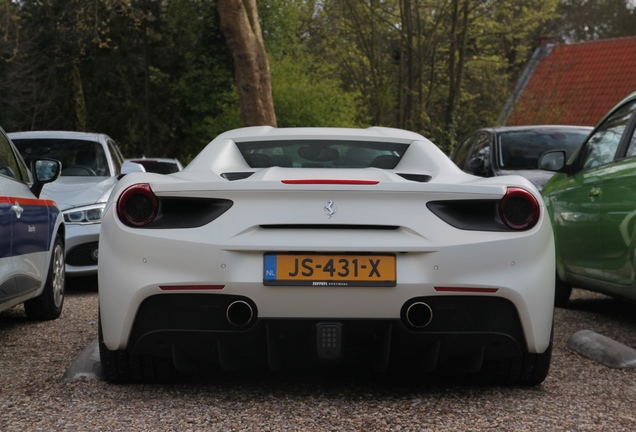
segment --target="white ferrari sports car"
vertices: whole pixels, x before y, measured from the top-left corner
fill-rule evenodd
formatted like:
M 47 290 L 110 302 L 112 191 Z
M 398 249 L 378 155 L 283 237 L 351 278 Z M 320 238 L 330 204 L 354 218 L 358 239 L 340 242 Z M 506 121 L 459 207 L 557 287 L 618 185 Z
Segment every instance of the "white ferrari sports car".
M 265 365 L 274 370 L 301 365 L 366 367 L 379 371 L 410 368 L 416 371 L 463 373 L 484 383 L 536 385 L 546 378 L 551 360 L 555 262 L 552 230 L 540 195 L 532 183 L 520 176 L 481 178 L 464 173 L 428 139 L 407 131 L 375 127 L 367 129 L 251 127 L 227 132 L 214 139 L 183 171 L 174 174 L 130 173 L 117 183 L 106 206 L 100 233 L 98 280 L 100 309 L 99 340 L 101 365 L 107 379 L 114 382 L 166 381 L 176 372 L 201 366 L 228 370 Z

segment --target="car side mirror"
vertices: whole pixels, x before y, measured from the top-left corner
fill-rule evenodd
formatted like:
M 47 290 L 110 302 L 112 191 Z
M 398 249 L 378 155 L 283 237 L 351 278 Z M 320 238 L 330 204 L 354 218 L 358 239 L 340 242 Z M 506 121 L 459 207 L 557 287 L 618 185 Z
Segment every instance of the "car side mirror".
M 480 176 L 487 176 L 486 164 L 486 160 L 482 157 L 476 157 L 469 160 L 466 168 L 469 173 Z
M 32 193 L 38 198 L 44 185 L 55 181 L 60 176 L 62 165 L 58 160 L 50 159 L 37 159 L 32 161 L 31 166 L 31 170 L 34 180 L 31 189 Z
M 565 150 L 551 150 L 544 153 L 540 156 L 538 165 L 540 169 L 553 172 L 565 172 L 566 164 L 566 154 Z

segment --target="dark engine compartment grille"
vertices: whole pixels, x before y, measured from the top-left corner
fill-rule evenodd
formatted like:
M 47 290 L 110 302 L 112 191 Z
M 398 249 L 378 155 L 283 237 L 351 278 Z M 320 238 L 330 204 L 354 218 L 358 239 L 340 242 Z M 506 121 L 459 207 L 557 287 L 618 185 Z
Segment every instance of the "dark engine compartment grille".
M 492 297 L 468 296 L 448 296 L 418 297 L 410 300 L 429 303 L 434 315 L 430 325 L 417 331 L 410 330 L 404 323 L 404 319 L 259 318 L 257 305 L 246 297 L 234 295 L 173 294 L 148 297 L 140 305 L 130 337 L 129 344 L 134 355 L 171 358 L 177 368 L 204 367 L 217 363 L 224 369 L 231 370 L 252 365 L 268 365 L 273 371 L 295 365 L 356 366 L 369 367 L 374 370 L 403 369 L 477 372 L 486 361 L 519 357 L 527 351 L 523 330 L 515 305 L 507 299 Z M 334 360 L 320 357 L 320 334 L 318 330 L 323 324 L 341 328 L 341 352 Z M 250 322 L 241 327 L 234 326 L 227 318 L 228 306 L 237 300 L 252 304 L 254 314 Z

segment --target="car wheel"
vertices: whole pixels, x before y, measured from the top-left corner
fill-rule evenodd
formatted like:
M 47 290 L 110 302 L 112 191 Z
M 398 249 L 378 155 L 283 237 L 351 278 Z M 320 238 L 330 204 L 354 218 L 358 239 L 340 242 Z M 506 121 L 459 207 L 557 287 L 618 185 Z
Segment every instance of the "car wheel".
M 534 386 L 542 383 L 546 378 L 549 371 L 551 360 L 553 343 L 551 338 L 550 343 L 545 352 L 540 354 L 528 353 L 519 357 L 507 359 L 493 360 L 485 362 L 482 370 L 478 375 L 478 382 L 482 384 L 491 385 L 503 385 L 512 386 L 516 385 L 529 386 Z
M 58 233 L 55 238 L 51 256 L 51 260 L 43 292 L 37 297 L 25 302 L 24 306 L 27 317 L 34 320 L 52 320 L 58 318 L 61 314 L 64 302 L 65 286 L 65 262 L 64 245 L 61 237 Z
M 557 307 L 565 307 L 568 302 L 572 292 L 572 286 L 564 282 L 556 275 L 555 286 L 555 300 L 554 305 Z
M 103 342 L 103 338 L 101 320 L 101 313 L 98 319 L 98 340 L 101 368 L 106 380 L 115 383 L 164 383 L 169 382 L 173 379 L 175 371 L 174 367 L 170 359 L 136 355 L 132 354 L 127 350 L 109 350 Z

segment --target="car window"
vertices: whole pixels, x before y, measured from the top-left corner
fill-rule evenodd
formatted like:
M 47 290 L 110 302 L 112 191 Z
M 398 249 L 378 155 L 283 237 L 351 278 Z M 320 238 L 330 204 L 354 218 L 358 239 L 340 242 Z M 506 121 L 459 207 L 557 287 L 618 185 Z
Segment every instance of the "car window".
M 121 166 L 123 162 L 123 157 L 118 147 L 117 146 L 114 141 L 110 140 L 108 140 L 108 145 L 112 158 L 115 168 L 115 173 L 117 174 L 121 172 Z
M 628 148 L 627 150 L 626 157 L 631 157 L 636 156 L 636 129 L 632 129 L 631 133 L 632 133 L 631 139 L 630 140 L 628 144 Z
M 162 161 L 150 159 L 136 159 L 131 161 L 144 166 L 146 172 L 151 172 L 163 174 L 169 174 L 174 173 L 180 171 L 179 167 L 175 161 Z
M 471 135 L 463 140 L 459 145 L 456 150 L 452 158 L 456 165 L 462 169 L 464 169 L 471 149 L 477 138 L 477 135 Z
M 633 130 L 632 132 L 632 136 L 630 142 L 628 146 L 626 157 L 631 157 L 636 155 L 636 135 Z
M 623 134 L 636 107 L 636 101 L 634 101 L 622 107 L 610 116 L 590 137 L 582 150 L 581 160 L 583 169 L 591 168 L 611 162 L 614 158 Z
M 502 132 L 498 133 L 498 150 L 499 166 L 504 169 L 538 169 L 538 159 L 545 151 L 560 149 L 566 151 L 566 159 L 574 153 L 589 134 L 589 130 L 585 129 L 580 130 L 547 128 L 532 128 L 520 130 Z
M 251 168 L 260 168 L 276 166 L 283 167 L 322 168 L 358 168 L 373 167 L 387 169 L 394 169 L 410 145 L 406 144 L 383 142 L 320 140 L 282 140 L 280 141 L 269 141 L 239 142 L 237 145 L 242 155 Z
M 28 174 L 26 168 L 21 161 L 15 154 L 7 137 L 2 133 L 0 133 L 0 174 L 9 177 L 25 182 L 28 182 Z
M 478 135 L 477 139 L 470 156 L 466 168 L 465 166 L 465 171 L 480 176 L 486 176 L 490 175 L 491 161 L 490 157 L 491 153 L 491 141 L 489 133 L 483 133 Z
M 15 139 L 14 143 L 27 163 L 34 159 L 41 158 L 58 159 L 62 164 L 62 176 L 111 176 L 104 148 L 100 143 L 88 140 L 70 139 L 26 139 Z

